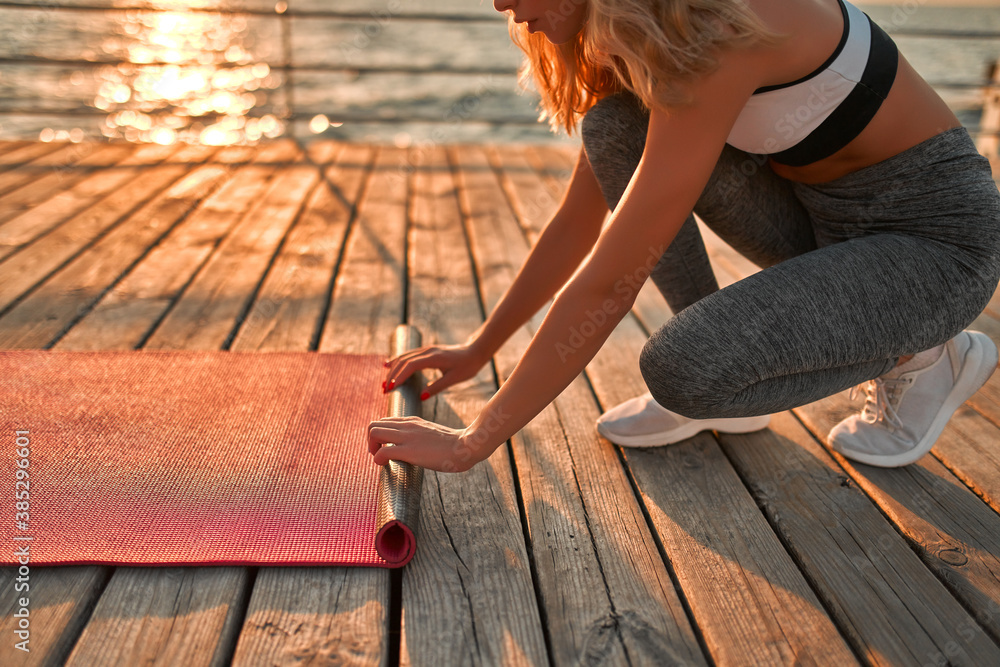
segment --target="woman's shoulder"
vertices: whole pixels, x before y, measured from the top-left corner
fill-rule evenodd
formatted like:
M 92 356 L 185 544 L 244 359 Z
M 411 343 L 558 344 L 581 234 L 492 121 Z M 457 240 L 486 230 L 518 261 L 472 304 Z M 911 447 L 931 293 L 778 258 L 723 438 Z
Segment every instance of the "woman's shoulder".
M 801 78 L 823 64 L 837 48 L 844 31 L 844 18 L 840 0 L 746 0 L 747 5 L 757 16 L 766 28 L 782 38 L 761 47 L 759 56 L 767 71 L 763 73 L 762 86 L 778 85 Z

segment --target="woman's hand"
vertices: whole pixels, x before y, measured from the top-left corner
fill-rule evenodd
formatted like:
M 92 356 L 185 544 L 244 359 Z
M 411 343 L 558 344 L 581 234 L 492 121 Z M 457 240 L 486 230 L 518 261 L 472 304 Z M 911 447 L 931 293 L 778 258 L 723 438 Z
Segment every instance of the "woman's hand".
M 438 369 L 443 373 L 439 378 L 429 383 L 420 398 L 424 400 L 455 384 L 475 376 L 488 360 L 490 355 L 481 352 L 470 343 L 454 345 L 437 345 L 427 346 L 408 351 L 387 361 L 386 365 L 389 369 L 384 388 L 387 392 L 406 381 L 414 372 L 429 368 Z
M 480 461 L 488 457 L 491 452 L 469 447 L 465 441 L 465 431 L 451 428 L 413 416 L 384 418 L 370 423 L 368 430 L 368 446 L 376 464 L 385 465 L 391 460 L 403 461 L 426 468 L 447 472 L 459 472 L 467 470 Z

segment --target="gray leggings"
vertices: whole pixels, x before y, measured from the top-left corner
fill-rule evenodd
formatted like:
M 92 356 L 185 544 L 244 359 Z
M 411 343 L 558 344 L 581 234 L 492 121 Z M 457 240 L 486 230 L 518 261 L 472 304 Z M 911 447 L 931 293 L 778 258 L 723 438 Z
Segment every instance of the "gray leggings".
M 676 315 L 650 337 L 640 356 L 640 372 L 659 404 L 690 418 L 741 417 L 772 413 L 809 403 L 883 374 L 902 356 L 934 347 L 957 335 L 983 311 L 1000 279 L 1000 197 L 987 160 L 978 154 L 965 128 L 956 127 L 886 160 L 825 184 L 806 185 L 777 177 L 762 157 L 726 146 L 694 210 L 709 228 L 763 270 L 720 291 L 694 218 L 689 217 L 650 275 Z M 643 152 L 648 116 L 631 94 L 605 98 L 586 114 L 581 130 L 584 147 L 609 207 L 614 210 Z

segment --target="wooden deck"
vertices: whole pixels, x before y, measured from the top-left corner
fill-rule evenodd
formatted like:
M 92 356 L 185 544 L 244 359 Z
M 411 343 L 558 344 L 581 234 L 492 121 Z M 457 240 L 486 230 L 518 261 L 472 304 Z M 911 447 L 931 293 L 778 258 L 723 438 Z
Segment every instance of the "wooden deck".
M 405 569 L 32 567 L 30 573 L 31 654 L 15 651 L 15 570 L 0 569 L 0 665 L 452 664 L 998 665 L 1000 655 L 1000 373 L 955 416 L 932 455 L 902 470 L 854 467 L 825 447 L 825 433 L 851 408 L 844 394 L 773 418 L 770 430 L 745 436 L 700 435 L 676 447 L 624 452 L 596 436 L 593 423 L 602 410 L 644 390 L 635 359 L 649 332 L 670 316 L 660 296 L 647 288 L 602 352 L 560 398 L 488 461 L 463 474 L 426 475 L 416 557 Z M 255 148 L 0 143 L 0 348 L 105 349 L 142 348 L 385 352 L 391 330 L 403 321 L 418 325 L 427 341 L 460 341 L 477 326 L 506 289 L 566 183 L 573 150 L 554 146 L 433 146 L 398 148 L 324 142 L 302 147 L 282 140 Z M 531 332 L 524 328 L 477 378 L 427 402 L 424 416 L 453 426 L 470 420 L 513 367 Z M 722 283 L 731 283 L 755 268 L 710 236 L 710 250 Z M 976 325 L 1000 342 L 1000 302 L 996 299 Z

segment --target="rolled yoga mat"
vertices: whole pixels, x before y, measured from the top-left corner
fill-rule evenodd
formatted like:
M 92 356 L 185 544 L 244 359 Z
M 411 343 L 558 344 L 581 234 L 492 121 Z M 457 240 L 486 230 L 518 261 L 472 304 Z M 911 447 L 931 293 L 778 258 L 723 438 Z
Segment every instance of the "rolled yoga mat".
M 414 556 L 422 470 L 408 464 L 375 465 L 367 449 L 367 424 L 381 417 L 419 414 L 419 385 L 416 376 L 387 396 L 382 391 L 385 355 L 355 355 L 308 352 L 144 351 L 68 352 L 45 350 L 0 351 L 0 535 L 6 545 L 0 563 L 64 564 L 191 565 L 335 565 L 402 567 Z M 419 332 L 401 325 L 390 342 L 392 355 L 419 345 Z

